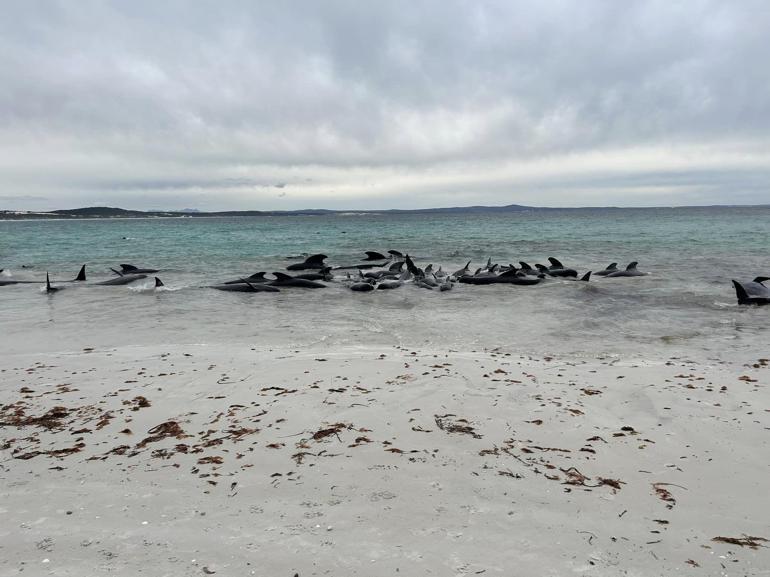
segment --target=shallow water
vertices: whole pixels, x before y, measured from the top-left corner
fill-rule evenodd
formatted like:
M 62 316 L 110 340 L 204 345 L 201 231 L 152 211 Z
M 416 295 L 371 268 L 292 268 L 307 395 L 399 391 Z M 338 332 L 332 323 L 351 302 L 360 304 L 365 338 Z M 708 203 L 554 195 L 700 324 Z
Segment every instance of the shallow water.
M 609 209 L 451 215 L 355 215 L 311 217 L 264 217 L 0 222 L 0 267 L 20 278 L 42 278 L 48 269 L 56 279 L 72 278 L 84 262 L 92 280 L 110 279 L 109 267 L 125 263 L 156 267 L 168 290 L 150 291 L 151 278 L 127 287 L 72 286 L 52 296 L 41 294 L 39 285 L 0 286 L 0 347 L 9 352 L 47 351 L 132 344 L 246 342 L 255 346 L 328 347 L 364 345 L 415 345 L 462 349 L 501 347 L 533 354 L 697 356 L 722 357 L 769 342 L 770 308 L 738 307 L 730 280 L 770 274 L 768 251 L 770 208 L 705 208 L 697 209 Z M 324 252 L 332 265 L 360 263 L 364 250 L 410 252 L 420 266 L 442 264 L 449 272 L 458 269 L 469 259 L 481 267 L 491 255 L 494 262 L 544 262 L 551 255 L 582 272 L 602 269 L 612 260 L 624 264 L 634 259 L 649 276 L 625 279 L 594 279 L 588 284 L 553 280 L 535 287 L 457 285 L 451 292 L 440 293 L 409 286 L 393 291 L 354 294 L 338 282 L 323 290 L 285 290 L 277 294 L 224 293 L 199 287 L 260 270 L 283 270 L 299 254 Z

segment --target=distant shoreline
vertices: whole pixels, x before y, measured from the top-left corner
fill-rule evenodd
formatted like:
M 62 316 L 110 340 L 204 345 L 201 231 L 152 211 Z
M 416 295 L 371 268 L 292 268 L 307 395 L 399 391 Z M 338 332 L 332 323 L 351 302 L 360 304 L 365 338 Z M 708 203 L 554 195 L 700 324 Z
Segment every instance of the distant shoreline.
M 418 209 L 350 210 L 310 209 L 283 211 L 219 211 L 209 212 L 187 211 L 145 211 L 108 207 L 91 207 L 45 211 L 18 211 L 0 210 L 0 221 L 33 220 L 103 220 L 193 218 L 266 217 L 327 216 L 348 216 L 359 215 L 368 216 L 452 214 L 490 214 L 533 212 L 619 210 L 666 210 L 699 209 L 762 208 L 770 208 L 769 204 L 762 205 L 727 205 L 636 207 L 537 207 L 520 205 L 451 207 Z

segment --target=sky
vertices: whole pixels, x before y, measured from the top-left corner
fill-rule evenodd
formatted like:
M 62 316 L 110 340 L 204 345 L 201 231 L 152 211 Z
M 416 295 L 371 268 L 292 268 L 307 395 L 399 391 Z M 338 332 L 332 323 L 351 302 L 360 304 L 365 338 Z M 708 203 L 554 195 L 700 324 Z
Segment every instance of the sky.
M 137 209 L 272 210 L 312 208 L 365 209 L 520 204 L 538 206 L 654 206 L 770 203 L 770 3 L 765 0 L 701 1 L 542 0 L 538 1 L 312 1 L 65 1 L 7 0 L 0 21 L 0 210 L 43 210 L 98 205 Z

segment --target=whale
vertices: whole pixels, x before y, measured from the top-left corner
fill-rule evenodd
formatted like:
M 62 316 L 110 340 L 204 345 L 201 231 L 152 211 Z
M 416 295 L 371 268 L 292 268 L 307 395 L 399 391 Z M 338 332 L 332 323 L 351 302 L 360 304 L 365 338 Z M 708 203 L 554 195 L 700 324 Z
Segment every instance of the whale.
M 220 291 L 233 292 L 280 292 L 279 289 L 268 284 L 256 284 L 248 282 L 244 282 L 240 283 L 211 285 L 209 288 L 215 289 Z
M 389 257 L 386 257 L 380 253 L 373 251 L 365 251 L 367 258 L 363 262 L 358 264 L 337 266 L 333 267 L 334 270 L 369 269 L 386 266 Z M 382 261 L 380 262 L 367 262 L 369 261 Z
M 326 288 L 326 285 L 310 280 L 293 277 L 284 273 L 278 272 L 274 272 L 272 273 L 277 279 L 268 283 L 271 286 L 302 288 L 309 288 L 313 289 L 318 288 Z
M 617 263 L 614 262 L 609 265 L 603 270 L 598 271 L 594 273 L 597 276 L 606 276 L 614 272 L 618 271 L 617 267 Z
M 136 267 L 136 266 L 128 264 L 120 264 L 121 270 L 121 274 L 149 274 L 159 272 L 158 269 Z
M 333 276 L 331 273 L 331 267 L 324 267 L 317 272 L 301 273 L 303 274 L 296 275 L 292 278 L 309 280 L 314 281 L 320 280 L 329 281 L 333 281 Z
M 264 278 L 265 272 L 261 271 L 253 274 L 249 276 L 227 281 L 220 284 L 238 284 L 242 283 L 247 282 L 252 284 L 265 283 L 269 281 L 269 279 Z
M 43 281 L 33 280 L 21 280 L 10 277 L 0 278 L 0 286 L 8 286 L 20 284 L 43 284 Z M 81 282 L 86 280 L 86 273 L 85 271 L 86 265 L 82 265 L 78 275 L 74 279 L 62 281 L 54 281 L 57 282 L 64 282 L 68 283 L 77 282 Z
M 606 278 L 636 277 L 640 276 L 644 276 L 648 274 L 637 270 L 638 262 L 635 261 L 628 264 L 625 270 L 619 270 L 606 275 L 605 274 Z
M 576 277 L 579 275 L 575 269 L 565 267 L 559 260 L 553 257 L 549 257 L 548 260 L 552 265 L 547 269 L 547 274 L 556 277 Z
M 375 290 L 375 286 L 371 282 L 360 281 L 354 283 L 349 286 L 350 290 L 358 292 L 367 292 Z
M 328 257 L 323 254 L 315 254 L 306 258 L 304 262 L 292 264 L 286 267 L 288 271 L 322 269 L 326 267 L 323 261 Z
M 376 285 L 376 290 L 390 290 L 398 288 L 403 286 L 403 281 L 399 280 L 388 280 L 380 282 Z
M 112 278 L 104 281 L 93 283 L 92 282 L 93 286 L 121 286 L 129 284 L 134 282 L 140 280 L 147 278 L 147 274 L 123 274 L 115 278 Z
M 732 280 L 733 285 L 736 292 L 736 296 L 740 305 L 766 305 L 770 304 L 770 288 L 764 284 L 770 277 L 756 277 L 752 282 L 743 282 Z

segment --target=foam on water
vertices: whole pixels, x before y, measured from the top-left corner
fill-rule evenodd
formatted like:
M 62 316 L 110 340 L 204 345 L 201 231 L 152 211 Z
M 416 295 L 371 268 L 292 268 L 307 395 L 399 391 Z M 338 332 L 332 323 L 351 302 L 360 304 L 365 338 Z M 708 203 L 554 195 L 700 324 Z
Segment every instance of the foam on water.
M 155 291 L 152 276 L 133 285 L 118 287 L 71 286 L 49 297 L 40 294 L 37 284 L 0 287 L 0 342 L 4 350 L 28 352 L 138 343 L 250 342 L 256 346 L 325 347 L 396 344 L 461 349 L 502 347 L 540 355 L 561 353 L 595 355 L 630 352 L 656 355 L 721 354 L 728 346 L 730 351 L 768 341 L 770 308 L 737 307 L 730 281 L 770 273 L 766 242 L 770 228 L 770 209 L 715 208 L 711 209 L 629 209 L 458 215 L 360 215 L 350 216 L 0 222 L 0 266 L 20 278 L 44 278 L 46 269 L 58 280 L 72 279 L 83 262 L 88 265 L 89 281 L 110 278 L 109 268 L 123 262 L 159 268 L 165 287 Z M 491 256 L 496 263 L 543 262 L 550 255 L 581 271 L 603 269 L 609 262 L 638 260 L 649 276 L 624 279 L 593 278 L 590 284 L 556 281 L 533 287 L 457 285 L 453 291 L 438 293 L 407 286 L 393 291 L 353 293 L 340 285 L 313 291 L 287 289 L 277 294 L 225 293 L 199 287 L 262 270 L 282 271 L 289 262 L 286 257 L 323 251 L 334 265 L 361 262 L 364 250 L 410 252 L 421 265 L 441 264 L 447 272 L 461 268 L 469 258 L 479 267 Z

